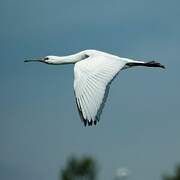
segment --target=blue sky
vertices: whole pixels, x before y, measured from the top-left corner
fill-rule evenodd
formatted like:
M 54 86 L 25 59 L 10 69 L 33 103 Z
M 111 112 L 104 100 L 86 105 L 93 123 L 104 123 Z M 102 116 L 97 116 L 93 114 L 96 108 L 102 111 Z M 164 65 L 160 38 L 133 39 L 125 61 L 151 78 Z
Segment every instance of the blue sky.
M 59 171 L 65 164 L 67 158 L 73 154 L 79 156 L 90 155 L 97 159 L 100 167 L 99 180 L 112 180 L 116 168 L 125 167 L 129 169 L 131 173 L 130 179 L 137 180 L 159 180 L 164 172 L 171 171 L 174 165 L 180 161 L 180 143 L 179 139 L 180 133 L 179 129 L 180 125 L 180 86 L 179 79 L 180 25 L 179 21 L 180 13 L 180 1 L 176 0 L 169 1 L 157 0 L 131 0 L 101 0 L 95 1 L 73 0 L 33 0 L 29 1 L 13 0 L 0 1 L 0 18 L 1 22 L 0 35 L 0 81 L 1 85 L 0 94 L 0 179 L 7 180 L 32 180 L 57 180 Z M 121 72 L 112 84 L 107 102 L 101 117 L 101 121 L 95 128 L 84 128 L 79 119 L 75 103 L 73 89 L 73 65 L 57 66 L 50 66 L 43 64 L 26 64 L 22 62 L 26 58 L 50 55 L 67 55 L 85 49 L 96 49 L 109 52 L 124 57 L 139 59 L 152 60 L 156 59 L 168 67 L 165 71 L 158 69 L 136 68 Z

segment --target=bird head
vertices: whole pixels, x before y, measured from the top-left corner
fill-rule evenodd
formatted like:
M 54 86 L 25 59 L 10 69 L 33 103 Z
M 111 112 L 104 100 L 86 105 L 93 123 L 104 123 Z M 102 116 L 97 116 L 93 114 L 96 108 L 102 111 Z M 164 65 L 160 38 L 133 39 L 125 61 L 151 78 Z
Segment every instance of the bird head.
M 46 57 L 35 58 L 24 60 L 24 62 L 40 62 L 48 64 L 52 64 L 57 61 L 57 57 L 55 56 L 44 56 Z

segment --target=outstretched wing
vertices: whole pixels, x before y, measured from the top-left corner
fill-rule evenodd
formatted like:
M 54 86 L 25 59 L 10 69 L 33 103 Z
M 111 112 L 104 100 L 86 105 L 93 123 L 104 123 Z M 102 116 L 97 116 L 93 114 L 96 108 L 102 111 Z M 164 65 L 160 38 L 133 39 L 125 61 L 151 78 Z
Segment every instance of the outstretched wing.
M 89 126 L 98 122 L 103 108 L 108 95 L 109 88 L 110 84 L 113 79 L 124 66 L 126 62 L 123 62 L 115 58 L 108 57 L 95 55 L 96 56 L 91 56 L 84 60 L 80 61 L 75 64 L 74 71 L 74 88 L 77 106 L 79 111 L 80 116 L 86 127 L 87 122 Z

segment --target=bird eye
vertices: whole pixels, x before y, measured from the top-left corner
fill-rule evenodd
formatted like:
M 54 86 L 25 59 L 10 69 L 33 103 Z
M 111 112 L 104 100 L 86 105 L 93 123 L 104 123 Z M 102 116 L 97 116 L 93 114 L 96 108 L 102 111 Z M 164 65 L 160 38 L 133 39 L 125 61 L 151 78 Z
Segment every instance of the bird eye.
M 48 60 L 50 58 L 46 57 L 45 56 L 44 60 Z

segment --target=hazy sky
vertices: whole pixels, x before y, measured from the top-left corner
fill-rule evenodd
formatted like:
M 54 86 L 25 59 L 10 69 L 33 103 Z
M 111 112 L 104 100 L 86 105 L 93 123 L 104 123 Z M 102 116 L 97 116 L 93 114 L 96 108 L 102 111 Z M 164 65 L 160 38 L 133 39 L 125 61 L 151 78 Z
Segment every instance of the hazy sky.
M 87 154 L 97 159 L 100 167 L 99 180 L 111 180 L 117 168 L 122 167 L 128 168 L 131 173 L 130 179 L 137 180 L 160 180 L 162 173 L 172 170 L 173 166 L 180 161 L 180 75 L 179 71 L 180 61 L 180 0 L 167 1 L 161 0 L 93 0 L 89 1 L 83 0 L 32 0 L 28 1 L 22 0 L 0 0 L 0 20 L 1 24 L 0 31 L 0 180 L 57 180 L 59 171 L 65 164 L 68 157 L 73 154 L 80 157 Z M 30 64 L 22 63 L 25 58 L 49 55 L 66 55 L 89 48 L 105 51 L 121 56 L 139 59 L 152 60 L 156 59 L 167 66 L 166 71 L 159 69 L 136 68 L 121 72 L 111 86 L 110 93 L 99 124 L 95 127 L 84 127 L 80 121 L 75 103 L 73 89 L 73 65 L 57 66 L 50 66 L 38 63 Z

